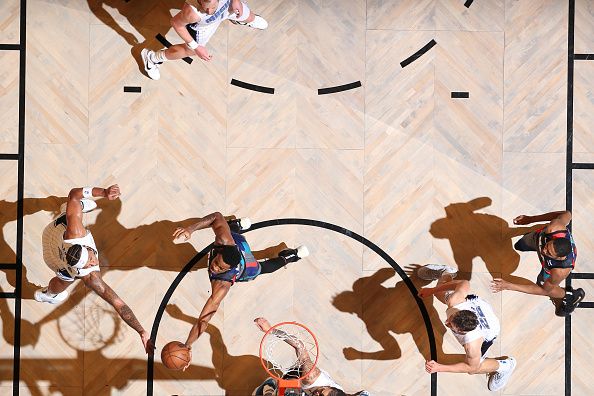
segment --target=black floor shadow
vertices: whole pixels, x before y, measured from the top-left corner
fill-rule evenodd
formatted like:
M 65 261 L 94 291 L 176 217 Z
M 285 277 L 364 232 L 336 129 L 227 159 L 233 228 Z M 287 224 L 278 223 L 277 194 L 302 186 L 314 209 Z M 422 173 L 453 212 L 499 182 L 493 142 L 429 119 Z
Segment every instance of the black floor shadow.
M 345 358 L 349 360 L 363 359 L 378 360 L 388 360 L 399 359 L 402 354 L 400 347 L 391 333 L 402 334 L 411 334 L 418 349 L 426 360 L 430 360 L 430 353 L 429 342 L 423 318 L 417 309 L 409 290 L 403 281 L 395 281 L 394 286 L 385 287 L 381 284 L 396 276 L 394 269 L 390 268 L 382 268 L 370 276 L 357 279 L 354 283 L 351 291 L 343 291 L 334 297 L 332 303 L 340 311 L 357 315 L 365 324 L 368 333 L 382 348 L 374 351 L 361 351 L 352 346 L 345 347 L 343 351 Z M 429 298 L 424 300 L 430 318 L 438 351 L 442 348 L 443 335 L 447 332 Z M 429 283 L 414 276 L 409 277 L 418 290 Z M 412 274 L 413 269 L 419 267 L 412 265 L 406 272 Z
M 156 39 L 156 35 L 160 33 L 164 36 L 171 27 L 171 10 L 175 10 L 174 14 L 181 9 L 184 0 L 87 0 L 89 8 L 94 15 L 106 26 L 110 27 L 130 45 L 131 49 L 131 53 L 138 65 L 140 70 L 144 73 L 144 67 L 141 62 L 140 55 L 142 48 L 149 48 L 155 50 L 159 49 L 163 47 Z M 143 38 L 139 41 L 137 38 L 128 28 L 120 25 L 112 16 L 108 10 L 108 8 L 115 10 L 122 16 L 123 16 L 133 29 L 140 33 Z
M 489 272 L 495 277 L 499 277 L 515 283 L 526 284 L 531 282 L 523 278 L 510 275 L 518 268 L 520 257 L 513 247 L 512 237 L 519 236 L 537 229 L 539 225 L 528 227 L 509 227 L 507 221 L 494 215 L 475 212 L 489 206 L 493 203 L 489 197 L 479 197 L 468 202 L 458 203 L 453 203 L 445 207 L 446 216 L 431 223 L 430 232 L 434 238 L 449 240 L 455 262 L 458 267 L 459 278 L 468 280 L 472 277 L 473 266 L 472 259 L 479 258 L 484 261 Z
M 216 326 L 209 324 L 206 331 L 210 338 L 210 342 L 212 350 L 212 361 L 217 382 L 220 387 L 225 390 L 225 395 L 249 395 L 256 388 L 267 378 L 267 374 L 262 365 L 259 357 L 254 355 L 242 355 L 238 356 L 230 355 L 224 342 L 220 331 Z M 182 312 L 175 304 L 169 304 L 166 309 L 167 313 L 173 318 L 181 320 L 190 324 L 194 324 L 195 318 Z

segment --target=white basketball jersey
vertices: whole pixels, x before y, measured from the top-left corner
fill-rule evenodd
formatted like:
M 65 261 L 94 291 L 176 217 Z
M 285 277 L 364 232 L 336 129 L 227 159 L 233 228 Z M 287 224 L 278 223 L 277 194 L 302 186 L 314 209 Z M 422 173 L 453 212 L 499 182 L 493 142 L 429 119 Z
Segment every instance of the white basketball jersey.
M 345 390 L 333 380 L 326 371 L 320 369 L 321 374 L 318 377 L 314 382 L 308 385 L 303 384 L 301 388 L 306 389 L 317 387 L 331 387 L 339 389 L 343 391 Z
M 494 339 L 498 336 L 500 329 L 500 323 L 491 306 L 484 300 L 477 296 L 468 296 L 466 300 L 448 309 L 446 313 L 448 317 L 455 312 L 453 310 L 469 310 L 475 313 L 479 322 L 477 328 L 465 334 L 459 334 L 452 332 L 461 345 L 464 345 L 482 337 L 486 341 L 490 341 Z
M 66 259 L 66 252 L 70 245 L 79 244 L 93 249 L 97 257 L 100 257 L 94 240 L 90 231 L 86 229 L 86 234 L 84 237 L 64 240 L 64 235 L 66 228 L 66 223 L 65 216 L 63 215 L 46 226 L 42 234 L 42 238 L 43 258 L 47 265 L 55 271 L 66 270 L 74 277 L 80 272 L 68 265 Z M 95 271 L 99 271 L 99 266 L 95 266 L 98 268 L 90 267 Z
M 188 5 L 199 15 L 200 19 L 196 25 L 199 27 L 204 27 L 215 23 L 219 23 L 224 20 L 229 18 L 229 9 L 231 0 L 219 0 L 218 7 L 216 11 L 212 15 L 199 11 L 193 1 L 187 1 Z

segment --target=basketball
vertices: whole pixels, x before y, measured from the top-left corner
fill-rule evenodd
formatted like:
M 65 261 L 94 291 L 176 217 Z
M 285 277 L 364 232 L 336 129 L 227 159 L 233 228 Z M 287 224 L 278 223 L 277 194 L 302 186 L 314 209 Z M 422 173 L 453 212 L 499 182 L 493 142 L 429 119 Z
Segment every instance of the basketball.
M 162 362 L 168 369 L 175 370 L 180 370 L 187 365 L 187 363 L 191 360 L 189 348 L 183 343 L 178 341 L 171 341 L 164 346 L 161 353 L 161 358 Z

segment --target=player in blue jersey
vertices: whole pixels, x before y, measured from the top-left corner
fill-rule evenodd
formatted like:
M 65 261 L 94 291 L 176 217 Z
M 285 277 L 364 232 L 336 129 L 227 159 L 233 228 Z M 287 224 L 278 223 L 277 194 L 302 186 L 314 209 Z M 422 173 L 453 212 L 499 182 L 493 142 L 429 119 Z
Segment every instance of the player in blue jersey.
M 216 212 L 199 219 L 195 224 L 187 227 L 178 227 L 173 234 L 174 239 L 183 238 L 187 241 L 193 232 L 211 227 L 215 235 L 215 240 L 208 257 L 208 272 L 211 283 L 212 292 L 190 332 L 187 339 L 186 344 L 189 348 L 205 330 L 209 322 L 234 283 L 250 281 L 262 274 L 271 273 L 283 267 L 287 264 L 295 262 L 309 254 L 308 250 L 304 245 L 294 249 L 283 249 L 277 257 L 260 261 L 256 260 L 247 241 L 239 232 L 249 228 L 251 224 L 248 218 L 227 221 L 220 212 Z

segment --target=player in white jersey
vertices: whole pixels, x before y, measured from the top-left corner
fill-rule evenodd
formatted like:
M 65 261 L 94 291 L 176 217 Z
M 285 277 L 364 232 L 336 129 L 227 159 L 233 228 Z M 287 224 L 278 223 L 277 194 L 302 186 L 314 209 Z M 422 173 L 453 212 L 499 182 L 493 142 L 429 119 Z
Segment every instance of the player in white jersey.
M 302 344 L 292 341 L 291 337 L 286 337 L 286 333 L 278 329 L 274 329 L 273 332 L 279 332 L 284 335 L 282 338 L 295 349 L 302 371 L 306 372 L 311 371 L 308 375 L 301 380 L 302 388 L 307 396 L 349 396 L 344 392 L 343 388 L 334 381 L 327 372 L 317 367 L 311 367 L 314 365 L 309 354 Z M 266 396 L 275 394 L 277 385 L 275 379 L 269 378 L 255 391 L 255 395 L 261 395 Z M 254 320 L 258 328 L 265 333 L 271 328 L 270 323 L 264 318 L 261 317 Z M 368 392 L 363 390 L 352 395 L 354 396 L 369 396 Z
M 185 0 L 182 10 L 172 18 L 171 22 L 174 29 L 184 42 L 156 52 L 145 48 L 140 52 L 146 73 L 151 79 L 158 80 L 160 76 L 159 68 L 162 63 L 169 60 L 176 60 L 186 57 L 196 56 L 205 61 L 209 61 L 212 57 L 206 48 L 207 43 L 222 22 L 227 19 L 235 24 L 245 25 L 253 28 L 263 30 L 267 28 L 268 24 L 262 17 L 253 13 L 245 2 L 238 0 Z
M 441 364 L 433 360 L 427 361 L 425 367 L 427 373 L 442 372 L 452 372 L 474 374 L 489 374 L 488 389 L 494 391 L 502 389 L 508 381 L 516 365 L 516 360 L 512 357 L 505 359 L 498 359 L 486 358 L 487 351 L 500 332 L 500 324 L 491 306 L 479 297 L 470 293 L 470 283 L 466 280 L 452 280 L 456 273 L 455 269 L 442 265 L 430 264 L 419 269 L 417 275 L 421 278 L 427 280 L 440 279 L 435 287 L 424 287 L 419 292 L 419 297 L 428 297 L 434 295 L 443 303 L 447 305 L 445 325 L 451 329 L 458 342 L 464 347 L 466 355 L 464 362 L 452 364 Z
M 113 306 L 122 319 L 132 328 L 138 332 L 146 352 L 152 354 L 154 347 L 152 341 L 129 307 L 101 278 L 99 263 L 99 253 L 91 233 L 83 225 L 83 213 L 91 210 L 97 206 L 90 198 L 95 197 L 104 197 L 110 200 L 116 200 L 120 195 L 119 185 L 113 185 L 106 189 L 95 187 L 74 188 L 70 191 L 65 208 L 59 216 L 45 228 L 42 237 L 43 253 L 44 261 L 57 274 L 50 281 L 47 287 L 37 290 L 34 295 L 36 301 L 57 304 L 64 301 L 68 296 L 68 287 L 77 279 L 81 279 L 86 286 L 90 288 L 106 301 Z

